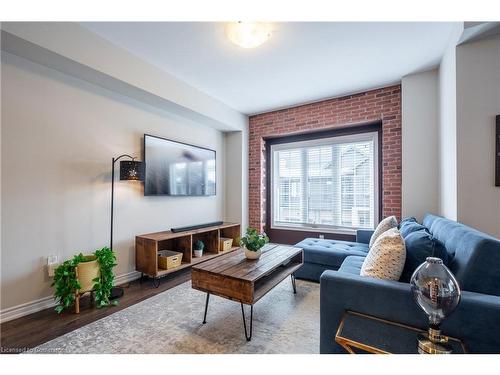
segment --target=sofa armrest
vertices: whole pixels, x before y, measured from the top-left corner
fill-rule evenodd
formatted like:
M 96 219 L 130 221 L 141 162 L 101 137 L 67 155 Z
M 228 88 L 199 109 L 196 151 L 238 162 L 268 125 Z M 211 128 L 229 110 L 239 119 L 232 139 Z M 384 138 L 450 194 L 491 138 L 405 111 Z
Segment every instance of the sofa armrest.
M 372 234 L 373 236 L 374 230 L 356 230 L 356 242 L 360 243 L 369 244 Z
M 409 284 L 393 281 L 376 279 L 334 271 L 325 271 L 322 275 L 320 281 L 320 353 L 346 353 L 340 345 L 336 344 L 334 338 L 343 315 L 346 310 L 350 310 L 423 329 L 427 329 L 427 317 L 414 302 Z M 500 353 L 500 297 L 463 291 L 460 303 L 455 312 L 443 322 L 442 329 L 444 334 L 461 339 L 469 352 L 478 353 Z

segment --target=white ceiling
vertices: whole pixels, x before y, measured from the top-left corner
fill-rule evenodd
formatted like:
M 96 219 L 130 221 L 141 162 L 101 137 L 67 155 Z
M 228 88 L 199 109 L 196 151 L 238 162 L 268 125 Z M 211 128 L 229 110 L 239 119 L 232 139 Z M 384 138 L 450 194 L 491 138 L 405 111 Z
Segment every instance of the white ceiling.
M 224 23 L 178 22 L 141 23 L 137 22 L 107 22 L 103 23 L 82 23 L 85 27 L 152 64 L 245 114 L 253 114 L 378 87 L 397 82 L 405 75 L 434 67 L 439 63 L 455 24 L 422 22 L 408 23 L 297 23 L 275 23 L 273 35 L 267 43 L 254 49 L 244 49 L 231 44 L 224 34 Z

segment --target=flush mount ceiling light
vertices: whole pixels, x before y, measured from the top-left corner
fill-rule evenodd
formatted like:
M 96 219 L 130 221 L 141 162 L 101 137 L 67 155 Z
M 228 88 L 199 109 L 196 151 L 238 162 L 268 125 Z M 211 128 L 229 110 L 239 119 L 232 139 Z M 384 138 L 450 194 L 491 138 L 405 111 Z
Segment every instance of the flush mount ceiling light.
M 232 43 L 243 48 L 254 48 L 259 46 L 266 42 L 271 37 L 272 31 L 271 24 L 260 22 L 235 22 L 227 24 L 225 29 L 226 35 Z

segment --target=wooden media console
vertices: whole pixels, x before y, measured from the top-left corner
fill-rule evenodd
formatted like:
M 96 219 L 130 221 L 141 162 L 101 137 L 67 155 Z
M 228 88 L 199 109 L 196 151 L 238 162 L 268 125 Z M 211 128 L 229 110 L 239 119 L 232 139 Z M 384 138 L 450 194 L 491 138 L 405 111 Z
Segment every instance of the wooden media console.
M 136 236 L 136 270 L 144 275 L 147 275 L 153 278 L 155 287 L 159 287 L 159 278 L 166 275 L 205 261 L 212 259 L 236 250 L 240 247 L 238 241 L 241 231 L 240 224 L 234 223 L 222 223 L 224 224 L 188 231 L 175 233 L 171 231 L 167 231 L 152 233 Z M 169 250 L 178 252 L 183 254 L 181 266 L 171 269 L 162 269 L 158 267 L 158 252 L 164 250 Z M 193 254 L 193 244 L 200 239 L 205 245 L 203 256 L 196 258 Z M 224 251 L 219 251 L 219 240 L 221 237 L 233 239 L 233 245 L 231 249 Z

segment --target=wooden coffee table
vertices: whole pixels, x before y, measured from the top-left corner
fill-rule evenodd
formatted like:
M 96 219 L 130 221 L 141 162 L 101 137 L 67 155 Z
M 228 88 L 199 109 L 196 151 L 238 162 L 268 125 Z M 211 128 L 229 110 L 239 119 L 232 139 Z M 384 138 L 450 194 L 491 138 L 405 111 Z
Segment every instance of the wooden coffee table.
M 203 324 L 206 323 L 207 312 L 210 294 L 214 294 L 224 298 L 240 302 L 246 340 L 250 341 L 252 336 L 253 316 L 253 305 L 268 292 L 286 278 L 291 275 L 292 286 L 295 294 L 296 290 L 294 272 L 303 265 L 303 250 L 289 245 L 267 244 L 262 249 L 262 254 L 259 260 L 246 260 L 244 250 L 240 249 L 222 256 L 216 259 L 207 261 L 192 267 L 192 287 L 196 289 L 207 293 Z M 250 328 L 248 333 L 245 315 L 244 304 L 250 305 Z

